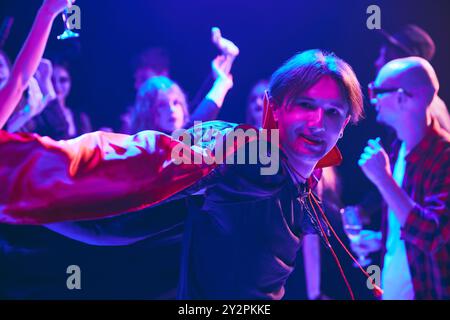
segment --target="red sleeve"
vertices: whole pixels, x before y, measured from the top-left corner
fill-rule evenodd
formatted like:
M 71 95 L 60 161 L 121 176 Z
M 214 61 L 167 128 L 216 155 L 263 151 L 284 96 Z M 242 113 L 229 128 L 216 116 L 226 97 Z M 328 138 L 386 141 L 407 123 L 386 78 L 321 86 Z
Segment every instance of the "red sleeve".
M 183 164 L 177 165 L 172 161 L 171 153 L 174 147 L 183 144 L 164 134 L 153 131 L 145 131 L 133 136 L 101 132 L 90 133 L 69 141 L 55 141 L 47 137 L 43 137 L 33 134 L 11 134 L 0 130 L 0 185 L 2 190 L 0 194 L 0 222 L 15 224 L 45 224 L 65 221 L 104 218 L 154 205 L 187 188 L 212 171 L 214 165 L 198 164 Z M 196 151 L 184 145 L 180 148 L 188 148 L 188 153 L 193 155 Z
M 427 170 L 427 175 L 431 176 L 432 182 L 427 188 L 423 203 L 417 203 L 409 215 L 402 230 L 402 239 L 414 245 L 422 251 L 430 253 L 437 251 L 450 242 L 450 166 L 449 168 L 450 160 L 448 156 L 448 151 L 441 156 L 442 160 L 433 168 Z

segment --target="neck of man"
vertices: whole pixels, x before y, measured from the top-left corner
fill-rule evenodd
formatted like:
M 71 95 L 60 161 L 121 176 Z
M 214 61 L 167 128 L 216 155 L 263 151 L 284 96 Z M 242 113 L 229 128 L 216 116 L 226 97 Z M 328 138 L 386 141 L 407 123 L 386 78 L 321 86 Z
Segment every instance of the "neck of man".
M 406 147 L 407 154 L 417 146 L 424 137 L 426 133 L 428 125 L 431 123 L 431 120 L 425 111 L 423 112 L 417 112 L 412 115 L 413 116 L 405 117 L 399 124 L 396 129 L 398 138 L 405 143 Z
M 295 182 L 305 183 L 307 179 L 311 176 L 317 163 L 317 161 L 300 160 L 288 156 L 289 165 L 292 167 L 291 174 L 292 177 Z

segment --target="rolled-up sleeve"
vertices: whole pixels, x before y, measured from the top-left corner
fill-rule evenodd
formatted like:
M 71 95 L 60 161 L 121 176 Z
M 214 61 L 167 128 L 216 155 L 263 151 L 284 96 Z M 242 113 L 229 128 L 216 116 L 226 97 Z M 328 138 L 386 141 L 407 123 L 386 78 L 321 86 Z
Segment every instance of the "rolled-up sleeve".
M 432 173 L 434 177 L 430 187 L 426 191 L 423 203 L 416 203 L 414 207 L 411 211 L 402 229 L 402 238 L 423 251 L 430 253 L 434 252 L 450 241 L 450 173 L 448 169 L 448 161 L 447 164 L 442 166 L 438 173 Z

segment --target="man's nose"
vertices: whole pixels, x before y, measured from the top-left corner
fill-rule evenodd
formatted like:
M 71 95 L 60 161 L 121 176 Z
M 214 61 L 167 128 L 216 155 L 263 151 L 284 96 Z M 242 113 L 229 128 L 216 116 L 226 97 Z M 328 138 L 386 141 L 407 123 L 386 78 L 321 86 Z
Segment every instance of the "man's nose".
M 309 125 L 310 129 L 314 132 L 320 132 L 325 130 L 324 123 L 324 109 L 319 107 L 313 111 L 310 118 Z
M 176 103 L 170 103 L 170 111 L 171 113 L 175 113 L 177 108 L 177 107 Z

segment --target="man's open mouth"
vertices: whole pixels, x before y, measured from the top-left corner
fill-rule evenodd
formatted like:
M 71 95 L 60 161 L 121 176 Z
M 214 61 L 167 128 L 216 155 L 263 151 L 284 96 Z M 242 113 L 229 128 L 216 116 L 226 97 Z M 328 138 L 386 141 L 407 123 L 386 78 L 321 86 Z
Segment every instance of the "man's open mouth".
M 324 143 L 324 140 L 316 137 L 300 134 L 300 137 L 307 143 L 313 145 L 320 145 Z

